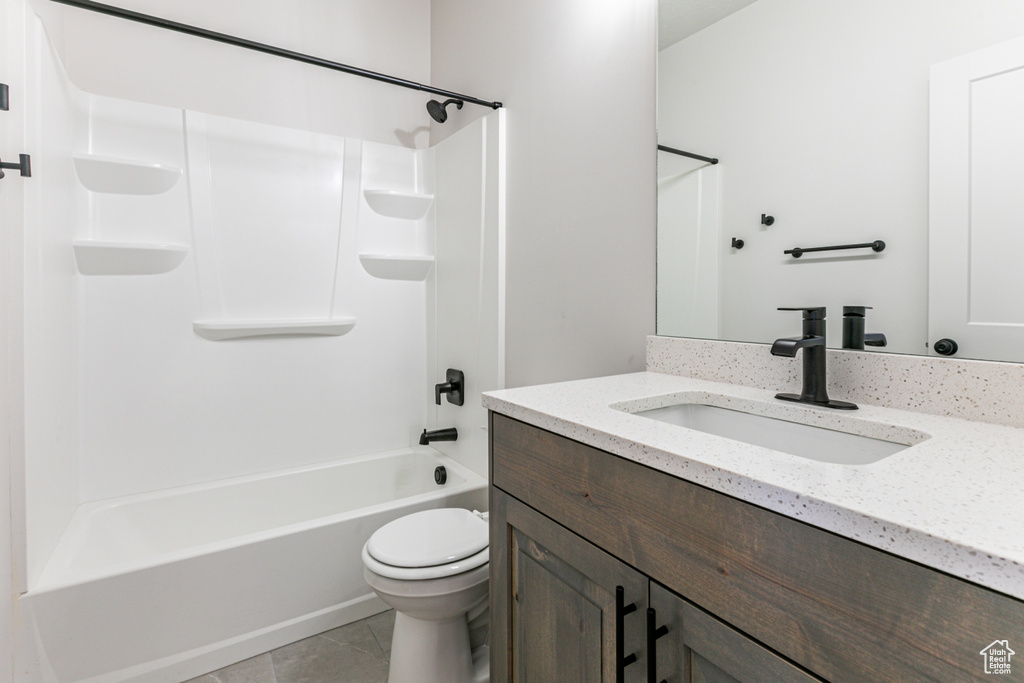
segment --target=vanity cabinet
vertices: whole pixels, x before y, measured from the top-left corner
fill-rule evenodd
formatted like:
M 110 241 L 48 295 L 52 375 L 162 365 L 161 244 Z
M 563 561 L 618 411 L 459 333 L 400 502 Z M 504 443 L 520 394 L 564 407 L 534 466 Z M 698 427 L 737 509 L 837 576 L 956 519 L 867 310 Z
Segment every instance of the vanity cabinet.
M 987 679 L 981 650 L 997 639 L 1024 645 L 1024 602 L 1009 597 L 494 412 L 490 419 L 491 490 L 491 677 L 495 683 L 518 681 L 862 681 L 928 680 L 945 682 Z M 620 656 L 637 658 L 616 678 Z M 616 608 L 616 588 L 622 585 L 624 614 Z M 652 658 L 657 676 L 647 678 Z M 649 629 L 647 607 L 654 610 Z
M 654 662 L 648 664 L 655 672 L 654 680 L 669 683 L 731 683 L 742 682 L 813 683 L 821 681 L 764 647 L 655 582 L 650 582 L 650 601 L 652 610 L 647 627 L 649 636 L 654 638 L 647 656 L 654 655 Z
M 642 625 L 647 606 L 648 581 L 645 576 L 516 500 L 496 491 L 502 525 L 507 529 L 508 551 L 506 592 L 509 596 L 510 640 L 516 645 L 511 650 L 510 670 L 514 681 L 573 681 L 642 682 L 645 661 Z M 617 678 L 616 668 L 621 666 L 623 679 Z

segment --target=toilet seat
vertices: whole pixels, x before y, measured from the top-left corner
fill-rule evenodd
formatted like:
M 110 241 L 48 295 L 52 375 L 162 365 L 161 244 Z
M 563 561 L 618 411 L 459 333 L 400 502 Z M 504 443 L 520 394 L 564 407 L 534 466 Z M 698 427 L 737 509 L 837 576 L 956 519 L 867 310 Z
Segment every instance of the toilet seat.
M 421 580 L 448 577 L 474 569 L 488 562 L 488 525 L 476 514 L 462 508 L 443 508 L 417 512 L 390 522 L 376 531 L 363 547 L 362 555 L 365 566 L 378 575 L 401 580 Z
M 408 581 L 418 581 L 445 578 L 468 572 L 487 563 L 489 558 L 489 549 L 485 548 L 472 556 L 451 563 L 429 567 L 397 567 L 380 562 L 371 556 L 364 545 L 362 555 L 364 566 L 370 571 L 381 576 L 392 579 Z

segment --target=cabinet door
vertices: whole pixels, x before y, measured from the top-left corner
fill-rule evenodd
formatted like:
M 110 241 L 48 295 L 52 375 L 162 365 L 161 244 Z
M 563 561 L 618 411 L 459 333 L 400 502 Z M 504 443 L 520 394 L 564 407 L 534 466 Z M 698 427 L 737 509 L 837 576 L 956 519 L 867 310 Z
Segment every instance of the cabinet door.
M 821 681 L 750 639 L 731 627 L 681 598 L 654 581 L 650 585 L 650 602 L 654 611 L 653 627 L 666 629 L 653 645 L 657 681 L 668 683 L 729 683 L 742 682 L 771 683 L 809 683 Z
M 566 682 L 638 683 L 644 680 L 646 661 L 644 650 L 648 581 L 643 575 L 520 502 L 492 488 L 492 654 L 492 682 L 506 681 L 539 683 Z M 622 587 L 622 597 L 617 597 L 617 588 Z

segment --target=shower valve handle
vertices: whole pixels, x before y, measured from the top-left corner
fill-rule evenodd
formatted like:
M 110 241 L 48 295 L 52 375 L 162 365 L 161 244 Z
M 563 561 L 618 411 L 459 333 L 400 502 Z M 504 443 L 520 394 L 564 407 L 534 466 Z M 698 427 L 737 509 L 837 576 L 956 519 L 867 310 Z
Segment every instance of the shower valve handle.
M 5 176 L 3 169 L 7 169 L 18 170 L 23 177 L 31 177 L 31 168 L 30 155 L 26 154 L 19 154 L 19 162 L 15 163 L 11 162 L 3 162 L 0 159 L 0 178 L 4 178 Z
M 464 373 L 459 370 L 449 368 L 446 372 L 446 382 L 435 385 L 435 403 L 441 406 L 441 393 L 447 394 L 447 399 L 449 403 L 459 406 L 464 405 Z

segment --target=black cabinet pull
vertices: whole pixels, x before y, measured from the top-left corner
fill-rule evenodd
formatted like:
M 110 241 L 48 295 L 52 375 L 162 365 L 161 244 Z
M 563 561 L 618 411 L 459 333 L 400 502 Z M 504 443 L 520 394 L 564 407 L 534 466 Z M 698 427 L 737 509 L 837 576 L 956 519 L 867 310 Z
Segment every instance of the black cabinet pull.
M 635 652 L 625 657 L 624 652 L 624 617 L 638 609 L 635 603 L 624 605 L 624 586 L 616 586 L 615 609 L 616 631 L 616 683 L 624 683 L 624 668 L 638 660 Z
M 649 607 L 646 612 L 647 626 L 647 642 L 648 658 L 647 679 L 648 683 L 657 683 L 657 650 L 656 641 L 668 633 L 668 628 L 665 624 L 656 628 L 656 610 Z M 659 683 L 668 683 L 664 679 Z

